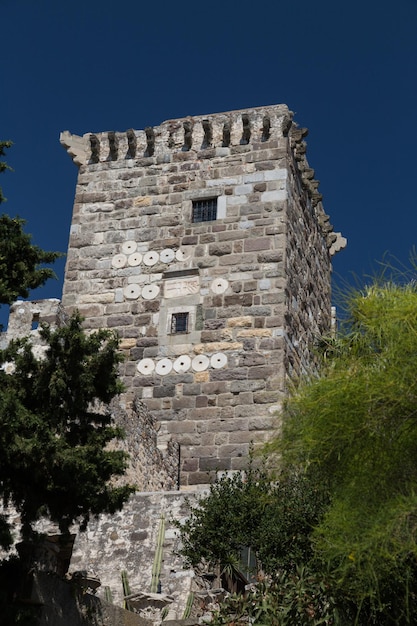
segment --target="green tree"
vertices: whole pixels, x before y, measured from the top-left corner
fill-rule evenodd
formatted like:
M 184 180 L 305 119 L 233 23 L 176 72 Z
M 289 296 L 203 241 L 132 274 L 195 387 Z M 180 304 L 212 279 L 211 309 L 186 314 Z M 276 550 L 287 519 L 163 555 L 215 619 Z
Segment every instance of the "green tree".
M 34 521 L 45 515 L 58 524 L 62 532 L 67 532 L 71 524 L 79 518 L 85 524 L 90 514 L 119 510 L 133 490 L 131 486 L 116 487 L 111 484 L 111 478 L 124 474 L 127 456 L 124 452 L 106 447 L 113 440 L 122 438 L 121 429 L 113 425 L 108 404 L 122 389 L 118 376 L 118 365 L 121 359 L 115 334 L 107 330 L 100 330 L 88 335 L 82 330 L 82 319 L 75 313 L 66 325 L 54 331 L 43 325 L 40 335 L 44 343 L 44 354 L 36 353 L 29 338 L 12 341 L 0 354 L 1 369 L 0 374 L 0 494 L 5 505 L 12 503 L 21 514 L 23 537 L 30 538 Z
M 217 626 L 233 623 L 247 623 L 282 626 L 328 624 L 340 623 L 335 601 L 330 592 L 329 576 L 314 568 L 311 535 L 328 502 L 326 493 L 301 474 L 281 474 L 276 480 L 262 467 L 256 467 L 252 462 L 246 472 L 223 477 L 211 485 L 208 496 L 203 497 L 180 528 L 182 547 L 181 552 L 190 566 L 219 567 L 224 583 L 230 582 L 231 574 L 237 571 L 248 574 L 247 566 L 242 559 L 243 548 L 250 547 L 256 556 L 257 564 L 253 563 L 251 577 L 258 576 L 258 584 L 246 594 L 232 594 L 222 605 L 213 623 Z
M 23 231 L 25 220 L 18 217 L 13 218 L 3 213 L 0 217 L 0 304 L 10 304 L 19 297 L 28 298 L 29 291 L 43 285 L 50 278 L 56 278 L 55 274 L 51 268 L 42 267 L 42 265 L 52 263 L 62 255 L 58 252 L 48 252 L 32 244 L 30 235 Z M 4 157 L 6 149 L 13 144 L 9 141 L 0 141 L 0 157 Z M 5 161 L 0 160 L 0 174 L 10 168 Z M 6 200 L 0 186 L 0 204 Z
M 331 495 L 329 507 L 316 529 L 313 538 L 316 557 L 333 573 L 343 597 L 357 607 L 357 624 L 410 624 L 416 622 L 417 609 L 415 592 L 417 576 L 417 284 L 413 280 L 405 284 L 378 280 L 365 289 L 353 292 L 349 295 L 347 325 L 335 340 L 323 341 L 323 362 L 320 374 L 303 381 L 288 402 L 283 418 L 284 433 L 278 444 L 287 468 L 303 469 L 307 478 L 313 477 L 328 489 Z
M 0 141 L 0 157 L 4 157 L 5 155 L 5 150 L 11 147 L 12 143 L 11 141 Z M 8 169 L 12 169 L 8 166 L 6 161 L 0 160 L 0 173 L 1 173 Z M 0 204 L 6 200 L 6 199 L 3 194 L 0 186 Z
M 326 503 L 326 495 L 299 475 L 280 476 L 278 480 L 273 480 L 264 467 L 256 467 L 252 460 L 244 473 L 237 472 L 232 477 L 224 476 L 210 486 L 209 494 L 201 499 L 181 528 L 182 554 L 190 565 L 197 566 L 203 561 L 213 567 L 219 566 L 223 570 L 231 566 L 239 568 L 242 548 L 250 547 L 263 571 L 271 575 L 282 569 L 293 571 L 299 563 L 309 561 L 311 554 L 309 535 Z
M 62 255 L 57 252 L 48 252 L 31 243 L 31 236 L 23 231 L 25 220 L 17 217 L 12 218 L 4 214 L 0 216 L 0 304 L 10 304 L 19 297 L 28 298 L 29 291 L 43 285 L 50 278 L 56 278 L 54 271 L 50 268 L 40 267 L 44 264 L 50 264 Z

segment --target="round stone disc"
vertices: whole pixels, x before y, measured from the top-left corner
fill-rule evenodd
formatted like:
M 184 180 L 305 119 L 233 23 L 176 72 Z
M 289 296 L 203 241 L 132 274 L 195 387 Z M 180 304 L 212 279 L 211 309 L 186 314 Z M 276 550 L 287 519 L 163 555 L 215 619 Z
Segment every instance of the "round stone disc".
M 174 250 L 170 249 L 163 249 L 160 254 L 160 258 L 161 262 L 165 263 L 169 263 L 172 262 L 175 258 L 175 254 Z
M 227 357 L 225 354 L 221 353 L 216 353 L 214 354 L 213 354 L 210 360 L 210 365 L 215 369 L 219 369 L 223 367 L 227 364 Z
M 113 257 L 112 262 L 112 266 L 117 269 L 125 267 L 127 260 L 127 258 L 125 254 L 118 254 Z
M 141 294 L 141 289 L 139 285 L 133 283 L 126 286 L 123 291 L 125 298 L 130 299 L 138 299 Z
M 222 278 L 218 278 L 218 279 L 213 280 L 211 284 L 211 290 L 216 294 L 220 294 L 224 293 L 227 289 L 229 285 L 228 281 L 227 280 Z
M 207 369 L 209 365 L 209 358 L 205 355 L 198 355 L 192 359 L 192 366 L 193 370 L 199 372 L 203 371 Z
M 155 368 L 155 365 L 153 360 L 149 358 L 145 358 L 140 361 L 137 365 L 137 369 L 140 373 L 144 375 L 148 375 L 152 374 Z
M 154 251 L 149 251 L 145 253 L 143 257 L 143 261 L 146 266 L 152 266 L 156 264 L 159 260 L 159 256 L 158 252 Z
M 187 355 L 180 355 L 175 361 L 173 365 L 174 370 L 178 373 L 186 372 L 190 369 L 191 365 L 191 358 Z
M 122 245 L 122 251 L 124 254 L 129 255 L 137 251 L 137 244 L 134 240 L 130 240 L 125 242 Z
M 159 286 L 155 284 L 150 284 L 152 285 L 145 285 L 142 290 L 142 297 L 146 300 L 150 300 L 156 298 L 159 294 L 160 290 Z
M 188 259 L 190 255 L 188 254 L 187 254 L 180 249 L 178 249 L 175 254 L 177 261 L 184 261 Z
M 173 366 L 171 360 L 167 358 L 164 358 L 157 362 L 155 368 L 156 373 L 162 376 L 169 374 L 171 371 Z
M 128 258 L 128 262 L 129 266 L 139 266 L 142 261 L 142 254 L 138 252 L 136 252 L 131 254 L 130 254 Z

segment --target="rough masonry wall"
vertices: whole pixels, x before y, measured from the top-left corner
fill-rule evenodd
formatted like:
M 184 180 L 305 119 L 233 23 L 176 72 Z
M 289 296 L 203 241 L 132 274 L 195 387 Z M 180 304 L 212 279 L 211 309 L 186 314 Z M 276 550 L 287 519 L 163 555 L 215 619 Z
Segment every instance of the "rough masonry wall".
M 127 406 L 137 393 L 160 424 L 159 442 L 166 442 L 172 437 L 181 444 L 182 484 L 207 483 L 217 470 L 235 470 L 244 467 L 251 442 L 263 443 L 276 425 L 276 415 L 285 386 L 285 374 L 291 364 L 296 368 L 305 360 L 316 332 L 330 328 L 330 256 L 336 242 L 322 208 L 316 182 L 305 158 L 304 133 L 292 125 L 292 114 L 285 105 L 168 121 L 158 127 L 124 133 L 106 133 L 76 137 L 64 132 L 61 140 L 80 167 L 68 255 L 63 301 L 65 308 L 79 307 L 88 328 L 117 328 L 127 358 L 122 373 L 127 389 Z M 193 202 L 205 200 L 216 201 L 216 220 L 193 222 Z M 175 332 L 175 319 L 180 314 L 187 316 L 186 332 Z
M 102 515 L 97 519 L 91 520 L 86 531 L 77 534 L 71 561 L 70 571 L 85 570 L 90 574 L 94 573 L 100 577 L 101 585 L 97 592 L 100 597 L 104 599 L 109 590 L 114 604 L 122 606 L 124 598 L 122 575 L 124 571 L 132 595 L 142 594 L 144 598 L 142 616 L 155 620 L 159 615 L 161 607 L 166 606 L 170 613 L 168 619 L 180 619 L 184 612 L 189 594 L 196 589 L 193 571 L 185 568 L 183 561 L 176 552 L 180 546 L 177 530 L 174 525 L 174 520 L 180 521 L 185 519 L 189 513 L 190 506 L 195 504 L 198 498 L 196 494 L 180 492 L 160 492 L 134 494 L 124 506 L 123 510 L 112 515 Z M 153 600 L 152 593 L 159 589 L 161 596 L 159 600 L 167 599 L 165 603 Z

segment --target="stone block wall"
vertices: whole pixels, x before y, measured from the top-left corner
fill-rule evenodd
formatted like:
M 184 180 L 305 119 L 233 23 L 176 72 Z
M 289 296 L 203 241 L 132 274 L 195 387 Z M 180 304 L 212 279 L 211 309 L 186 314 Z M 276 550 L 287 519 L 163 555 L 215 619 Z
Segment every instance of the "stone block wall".
M 60 139 L 79 168 L 62 304 L 69 310 L 76 306 L 85 317 L 87 328 L 117 328 L 126 360 L 121 371 L 127 388 L 126 407 L 137 394 L 161 426 L 158 439 L 161 445 L 173 437 L 181 446 L 182 485 L 207 483 L 217 470 L 239 470 L 245 465 L 251 441 L 261 445 L 277 425 L 276 419 L 288 372 L 298 372 L 309 363 L 312 344 L 317 334 L 330 329 L 330 287 L 331 255 L 345 244 L 332 230 L 322 206 L 314 175 L 306 160 L 305 129 L 297 128 L 285 104 L 164 122 L 157 127 L 123 133 L 85 134 L 82 138 L 64 132 Z M 199 222 L 198 211 L 215 211 Z
M 36 621 L 37 626 L 88 626 L 152 626 L 152 622 L 142 618 L 138 615 L 124 609 L 118 606 L 109 604 L 90 594 L 75 584 L 63 580 L 59 577 L 47 572 L 37 572 L 33 574 L 31 589 L 31 598 L 26 601 L 27 606 L 32 606 L 38 617 Z
M 185 568 L 182 558 L 178 556 L 177 551 L 180 546 L 178 532 L 174 525 L 174 520 L 180 521 L 188 517 L 190 505 L 195 505 L 198 499 L 198 493 L 172 492 L 135 493 L 124 506 L 123 510 L 112 515 L 102 515 L 97 519 L 91 520 L 86 531 L 77 535 L 71 560 L 70 571 L 85 570 L 90 574 L 98 575 L 102 585 L 97 592 L 98 596 L 104 599 L 109 591 L 113 602 L 120 607 L 123 603 L 124 597 L 122 575 L 124 571 L 132 595 L 144 594 L 144 607 L 143 616 L 158 621 L 159 611 L 158 603 L 153 601 L 152 593 L 158 589 L 162 599 L 167 599 L 166 606 L 169 613 L 168 619 L 182 619 L 189 594 L 195 590 L 194 572 Z M 153 580 L 160 584 L 155 589 L 152 585 Z
M 4 348 L 12 339 L 17 339 L 29 335 L 34 343 L 38 343 L 39 335 L 38 328 L 41 323 L 47 324 L 52 328 L 56 328 L 61 326 L 65 323 L 66 315 L 59 299 L 51 299 L 28 301 L 17 301 L 10 306 L 8 323 L 6 332 L 1 333 L 0 340 L 0 348 Z

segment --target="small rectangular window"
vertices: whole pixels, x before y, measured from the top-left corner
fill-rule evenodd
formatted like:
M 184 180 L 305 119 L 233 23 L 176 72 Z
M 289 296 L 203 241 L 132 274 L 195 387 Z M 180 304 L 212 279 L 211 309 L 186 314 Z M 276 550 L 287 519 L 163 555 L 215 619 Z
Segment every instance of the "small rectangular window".
M 171 323 L 171 334 L 188 333 L 189 316 L 189 312 L 179 312 L 172 314 Z
M 34 313 L 32 319 L 31 330 L 36 330 L 39 328 L 40 318 L 40 314 L 38 313 Z
M 201 222 L 212 221 L 217 219 L 217 198 L 210 198 L 212 199 L 196 200 L 192 201 L 192 222 Z

